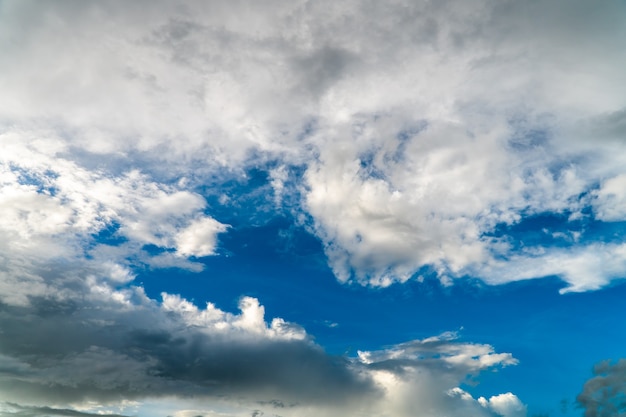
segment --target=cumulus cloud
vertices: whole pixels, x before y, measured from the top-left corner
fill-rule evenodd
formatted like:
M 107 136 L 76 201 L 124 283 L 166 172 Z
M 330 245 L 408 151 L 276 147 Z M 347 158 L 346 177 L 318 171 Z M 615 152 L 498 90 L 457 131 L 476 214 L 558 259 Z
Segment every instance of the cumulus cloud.
M 488 400 L 483 397 L 479 397 L 478 401 L 483 407 L 491 409 L 499 415 L 506 417 L 523 417 L 527 415 L 526 410 L 526 406 L 513 394 L 511 392 L 490 397 Z

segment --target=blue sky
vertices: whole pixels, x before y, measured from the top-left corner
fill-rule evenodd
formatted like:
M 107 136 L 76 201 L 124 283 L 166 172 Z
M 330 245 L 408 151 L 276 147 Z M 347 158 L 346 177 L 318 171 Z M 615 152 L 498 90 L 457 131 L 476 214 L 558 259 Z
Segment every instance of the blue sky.
M 132 416 L 211 417 L 404 416 L 555 417 L 618 415 L 626 388 L 624 300 L 626 293 L 626 61 L 626 8 L 623 3 L 549 0 L 540 2 L 490 1 L 238 1 L 37 2 L 0 0 L 0 343 L 0 416 Z

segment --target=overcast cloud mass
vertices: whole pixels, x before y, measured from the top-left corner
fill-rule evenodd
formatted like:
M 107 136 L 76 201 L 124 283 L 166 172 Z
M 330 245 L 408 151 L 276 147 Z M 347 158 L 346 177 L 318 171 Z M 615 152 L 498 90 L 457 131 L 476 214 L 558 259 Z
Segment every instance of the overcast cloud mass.
M 618 1 L 551 0 L 531 2 L 483 0 L 455 1 L 400 0 L 378 1 L 54 1 L 0 0 L 0 416 L 9 416 L 317 416 L 527 416 L 527 404 L 506 386 L 490 397 L 470 393 L 483 376 L 524 366 L 506 346 L 466 340 L 456 326 L 413 340 L 353 341 L 347 354 L 333 353 L 299 322 L 265 314 L 265 302 L 241 287 L 237 312 L 221 301 L 186 298 L 175 291 L 146 294 L 149 276 L 165 271 L 174 283 L 185 273 L 225 280 L 208 266 L 207 259 L 238 257 L 221 243 L 280 215 L 316 242 L 326 265 L 343 288 L 366 287 L 384 297 L 388 289 L 434 279 L 444 288 L 472 279 L 486 287 L 558 277 L 562 297 L 618 286 L 626 275 L 626 71 L 626 4 Z M 604 416 L 588 390 L 618 381 L 623 396 L 623 361 L 604 368 L 580 390 L 578 415 Z M 291 294 L 276 289 L 275 304 Z M 287 252 L 296 247 L 286 234 Z M 454 299 L 444 309 L 455 312 Z

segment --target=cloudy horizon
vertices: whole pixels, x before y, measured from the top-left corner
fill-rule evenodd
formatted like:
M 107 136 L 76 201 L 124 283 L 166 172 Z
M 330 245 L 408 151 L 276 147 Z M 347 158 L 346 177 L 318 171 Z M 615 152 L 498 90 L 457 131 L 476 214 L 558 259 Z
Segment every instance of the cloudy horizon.
M 626 265 L 626 5 L 622 2 L 453 0 L 331 1 L 34 1 L 0 0 L 0 347 L 0 416 L 33 416 L 378 416 L 593 417 L 618 412 L 625 389 L 623 302 Z

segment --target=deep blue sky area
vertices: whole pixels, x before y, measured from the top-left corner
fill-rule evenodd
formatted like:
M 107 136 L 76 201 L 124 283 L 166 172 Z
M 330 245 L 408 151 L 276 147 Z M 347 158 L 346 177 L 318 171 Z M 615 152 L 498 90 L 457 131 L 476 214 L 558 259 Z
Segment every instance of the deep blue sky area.
M 493 287 L 468 277 L 461 278 L 448 288 L 431 276 L 422 282 L 413 281 L 384 288 L 363 287 L 359 285 L 339 283 L 326 263 L 321 242 L 300 226 L 293 226 L 293 219 L 278 216 L 258 226 L 244 228 L 222 236 L 219 250 L 228 255 L 201 258 L 205 271 L 182 273 L 178 270 L 150 270 L 138 275 L 149 296 L 158 300 L 162 291 L 181 295 L 203 309 L 206 302 L 215 303 L 218 308 L 235 313 L 240 296 L 251 296 L 259 299 L 265 307 L 266 319 L 278 317 L 300 324 L 330 354 L 355 356 L 357 350 L 373 350 L 415 339 L 422 339 L 449 331 L 457 331 L 461 340 L 492 345 L 499 352 L 511 352 L 520 363 L 482 376 L 479 385 L 466 387 L 475 396 L 492 396 L 504 389 L 514 392 L 524 401 L 531 404 L 530 412 L 567 416 L 580 414 L 575 401 L 596 362 L 621 356 L 626 345 L 626 327 L 620 318 L 625 314 L 626 284 L 618 282 L 608 288 L 592 292 L 559 294 L 566 284 L 556 277 L 522 281 Z M 513 228 L 522 236 L 545 234 L 537 231 L 547 227 L 552 230 L 564 227 L 563 216 L 544 216 L 531 219 Z

